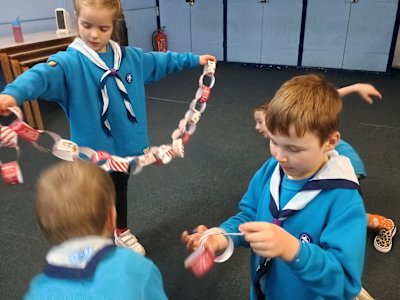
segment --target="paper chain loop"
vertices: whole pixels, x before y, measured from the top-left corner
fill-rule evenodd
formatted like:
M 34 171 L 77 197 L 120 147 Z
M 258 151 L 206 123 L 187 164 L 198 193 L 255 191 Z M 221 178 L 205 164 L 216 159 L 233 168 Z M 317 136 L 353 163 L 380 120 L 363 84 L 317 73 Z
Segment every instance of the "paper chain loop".
M 32 145 L 40 151 L 50 153 L 63 160 L 70 161 L 81 159 L 89 160 L 97 164 L 106 171 L 111 172 L 115 171 L 136 174 L 140 173 L 144 167 L 155 163 L 160 164 L 167 164 L 174 158 L 184 158 L 184 148 L 195 131 L 201 115 L 205 110 L 210 95 L 210 91 L 214 85 L 215 81 L 215 75 L 216 63 L 210 60 L 204 67 L 203 72 L 199 79 L 199 87 L 196 92 L 195 97 L 191 102 L 189 106 L 189 110 L 185 113 L 184 118 L 179 121 L 178 128 L 173 131 L 171 137 L 173 143 L 156 146 L 152 146 L 147 149 L 143 155 L 137 156 L 121 157 L 110 154 L 104 151 L 97 151 L 87 147 L 80 147 L 75 143 L 69 140 L 63 139 L 57 134 L 51 131 L 37 130 L 31 127 L 23 121 L 21 110 L 17 107 L 12 107 L 8 109 L 14 114 L 15 118 L 10 125 L 6 126 L 0 125 L 0 150 L 9 149 L 14 150 L 16 154 L 16 159 L 8 162 L 3 162 L 0 156 L 0 166 L 3 179 L 8 185 L 12 185 L 22 183 L 23 179 L 18 160 L 20 155 L 20 151 L 18 145 L 18 136 L 32 143 Z M 40 145 L 40 137 L 45 134 L 55 141 L 51 150 Z M 211 81 L 208 87 L 204 82 L 204 76 L 209 77 Z

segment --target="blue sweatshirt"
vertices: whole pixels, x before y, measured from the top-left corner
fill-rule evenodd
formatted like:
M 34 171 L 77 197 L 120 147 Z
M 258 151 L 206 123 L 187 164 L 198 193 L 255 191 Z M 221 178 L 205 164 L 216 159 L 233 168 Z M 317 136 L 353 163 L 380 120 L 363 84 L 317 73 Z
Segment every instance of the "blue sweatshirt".
M 164 289 L 161 275 L 159 269 L 149 259 L 138 254 L 130 249 L 114 246 L 111 239 L 94 236 L 90 236 L 67 241 L 52 248 L 46 256 L 48 264 L 43 273 L 37 275 L 31 281 L 29 289 L 24 298 L 25 300 L 44 299 L 139 299 L 145 300 L 149 299 L 160 300 L 167 299 Z
M 70 47 L 64 52 L 60 52 L 49 58 L 48 63 L 39 64 L 25 72 L 12 83 L 7 85 L 3 93 L 15 97 L 19 106 L 23 101 L 37 98 L 56 101 L 61 105 L 69 119 L 71 140 L 81 146 L 89 147 L 97 151 L 102 150 L 123 157 L 143 154 L 143 150 L 149 146 L 146 111 L 144 85 L 159 80 L 168 74 L 199 65 L 199 56 L 188 53 L 182 54 L 171 52 L 163 53 L 155 52 L 145 53 L 140 48 L 127 47 L 118 72 L 126 88 L 136 115 L 136 121 L 129 121 L 122 97 L 114 79 L 110 78 L 106 84 L 110 100 L 108 117 L 111 127 L 111 136 L 106 134 L 102 127 L 101 116 L 103 105 L 100 89 L 100 79 L 104 72 L 78 51 Z M 109 52 L 99 54 L 109 67 L 113 67 L 113 50 Z
M 334 189 L 322 191 L 304 208 L 283 222 L 283 228 L 301 241 L 299 250 L 293 261 L 286 262 L 276 257 L 269 262 L 268 271 L 262 282 L 262 287 L 267 299 L 297 299 L 301 300 L 324 299 L 353 299 L 361 291 L 361 279 L 363 267 L 366 237 L 366 214 L 362 198 L 357 190 L 351 189 Z M 250 182 L 248 189 L 239 204 L 240 211 L 220 226 L 228 232 L 238 232 L 238 226 L 243 223 L 253 221 L 259 221 L 272 222 L 272 216 L 269 209 L 270 189 L 271 176 L 277 164 L 275 159 L 271 158 L 259 169 Z M 305 184 L 306 180 L 290 180 L 285 175 L 281 183 L 280 206 L 283 207 Z M 251 261 L 251 277 L 253 282 L 256 269 L 262 259 L 252 252 Z M 250 247 L 242 236 L 233 236 L 235 247 L 241 246 Z M 256 299 L 254 287 L 252 283 L 251 292 L 251 299 Z
M 344 140 L 340 139 L 338 144 L 335 149 L 339 154 L 345 156 L 349 158 L 354 168 L 355 172 L 359 177 L 363 178 L 367 176 L 367 175 L 363 162 L 361 158 L 357 152 L 351 145 L 344 141 Z

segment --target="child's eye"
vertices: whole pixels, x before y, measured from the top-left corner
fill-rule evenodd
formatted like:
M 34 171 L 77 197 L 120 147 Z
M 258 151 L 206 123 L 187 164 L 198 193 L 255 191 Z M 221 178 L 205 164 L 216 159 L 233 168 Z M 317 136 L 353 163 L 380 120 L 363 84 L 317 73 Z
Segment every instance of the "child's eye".
M 106 32 L 110 30 L 110 27 L 102 27 L 99 29 L 103 32 Z
M 294 153 L 297 153 L 302 151 L 302 149 L 294 148 L 289 148 L 290 151 Z

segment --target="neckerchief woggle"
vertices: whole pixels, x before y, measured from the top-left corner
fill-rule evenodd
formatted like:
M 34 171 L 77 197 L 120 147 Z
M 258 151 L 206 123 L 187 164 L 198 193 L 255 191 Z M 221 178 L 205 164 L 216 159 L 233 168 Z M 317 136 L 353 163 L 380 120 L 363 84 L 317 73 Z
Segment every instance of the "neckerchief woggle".
M 299 191 L 282 209 L 279 209 L 279 194 L 284 173 L 279 164 L 277 164 L 271 177 L 270 186 L 270 194 L 269 209 L 273 217 L 272 223 L 281 226 L 284 220 L 293 215 L 308 205 L 322 190 L 341 189 L 356 189 L 360 192 L 358 180 L 350 161 L 347 157 L 339 155 L 337 151 L 333 150 L 328 153 L 329 160 Z M 260 263 L 256 270 L 255 277 L 253 281 L 257 299 L 265 299 L 265 295 L 261 287 L 261 279 L 266 274 L 268 263 L 271 258 L 262 258 Z
M 101 116 L 101 121 L 103 130 L 109 135 L 111 134 L 111 126 L 108 120 L 108 109 L 110 100 L 108 94 L 106 85 L 107 81 L 111 76 L 115 78 L 118 88 L 124 101 L 124 104 L 127 111 L 128 119 L 132 121 L 136 121 L 136 116 L 133 109 L 129 96 L 121 78 L 118 73 L 122 59 L 122 54 L 121 47 L 115 42 L 111 40 L 109 42 L 114 54 L 114 64 L 113 68 L 109 68 L 106 64 L 100 57 L 98 53 L 86 45 L 80 38 L 76 38 L 70 45 L 69 47 L 76 49 L 86 57 L 93 63 L 97 66 L 105 71 L 100 80 L 100 86 L 103 104 Z

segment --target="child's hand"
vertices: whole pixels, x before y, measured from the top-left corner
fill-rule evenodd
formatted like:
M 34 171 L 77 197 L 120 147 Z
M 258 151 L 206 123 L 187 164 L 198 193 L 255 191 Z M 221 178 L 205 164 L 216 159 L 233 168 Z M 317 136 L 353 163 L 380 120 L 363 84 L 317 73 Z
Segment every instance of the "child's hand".
M 181 236 L 181 240 L 184 245 L 185 243 L 187 250 L 193 251 L 197 249 L 200 245 L 199 241 L 202 235 L 208 228 L 203 225 L 199 225 L 190 235 L 188 231 L 184 231 Z M 214 254 L 224 250 L 228 247 L 228 242 L 225 236 L 219 235 L 212 235 L 207 238 L 205 243 L 205 247 L 210 250 Z
M 361 98 L 366 102 L 372 105 L 374 98 L 381 99 L 382 99 L 382 97 L 380 93 L 373 85 L 365 83 L 356 83 L 358 84 L 354 84 L 338 89 L 338 92 L 341 97 L 344 97 L 352 93 L 358 93 Z
M 9 95 L 4 94 L 0 94 L 0 115 L 1 115 L 5 116 L 10 115 L 11 112 L 7 109 L 10 107 L 16 106 L 17 104 L 17 102 L 15 98 Z
M 206 54 L 207 55 L 201 55 L 200 58 L 200 64 L 202 65 L 206 65 L 209 59 L 210 60 L 214 62 L 217 62 L 217 60 L 215 56 L 210 55 Z
M 286 261 L 290 261 L 294 258 L 298 251 L 300 246 L 298 239 L 297 239 L 281 227 L 272 223 L 262 222 L 249 222 L 240 225 L 239 230 L 243 233 L 245 238 L 249 243 L 255 253 L 263 257 L 270 258 L 279 257 Z
M 372 104 L 374 99 L 374 98 L 381 99 L 382 99 L 382 95 L 380 93 L 373 85 L 364 83 L 358 83 L 357 86 L 358 86 L 356 90 L 362 99 L 368 103 Z

